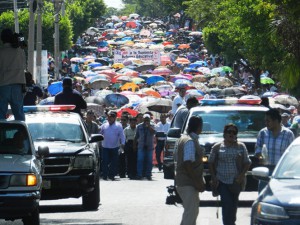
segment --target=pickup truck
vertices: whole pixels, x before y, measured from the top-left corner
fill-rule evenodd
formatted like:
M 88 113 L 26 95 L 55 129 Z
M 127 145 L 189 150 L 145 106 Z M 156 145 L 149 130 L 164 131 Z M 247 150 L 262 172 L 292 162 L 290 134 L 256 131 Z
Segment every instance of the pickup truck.
M 47 156 L 49 151 L 48 147 L 39 147 L 37 151 L 36 151 L 27 127 L 25 123 L 20 121 L 0 121 L 0 218 L 3 219 L 13 221 L 17 219 L 22 219 L 24 225 L 40 225 L 39 212 L 39 202 L 41 197 L 43 161 L 43 157 Z
M 173 119 L 167 136 L 166 147 L 164 153 L 163 170 L 165 179 L 174 179 L 175 164 L 174 159 L 174 151 L 176 142 L 181 135 L 186 132 L 187 122 L 192 115 L 201 116 L 203 120 L 203 129 L 200 135 L 199 140 L 200 145 L 204 147 L 205 151 L 205 155 L 203 159 L 204 163 L 204 173 L 207 183 L 210 179 L 207 162 L 211 149 L 214 144 L 223 140 L 223 129 L 226 124 L 233 123 L 238 126 L 239 131 L 238 140 L 245 143 L 252 163 L 250 170 L 258 165 L 258 160 L 254 157 L 256 140 L 259 130 L 265 126 L 264 121 L 264 116 L 268 108 L 257 105 L 244 105 L 240 104 L 238 105 L 208 105 L 195 107 L 190 110 L 183 126 L 179 128 L 174 126 L 174 122 L 176 115 Z M 257 181 L 250 176 L 247 176 L 247 182 L 246 191 L 253 191 L 257 190 Z M 250 175 L 250 173 L 246 174 Z

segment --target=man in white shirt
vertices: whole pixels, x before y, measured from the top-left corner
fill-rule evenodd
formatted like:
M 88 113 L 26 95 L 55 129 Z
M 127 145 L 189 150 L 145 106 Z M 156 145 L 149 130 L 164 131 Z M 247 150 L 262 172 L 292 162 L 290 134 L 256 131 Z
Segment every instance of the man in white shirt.
M 165 146 L 166 140 L 166 136 L 170 127 L 170 123 L 166 121 L 167 117 L 167 115 L 165 114 L 161 114 L 160 117 L 160 122 L 158 122 L 155 128 L 156 130 L 156 147 L 155 151 L 156 155 L 156 159 L 158 164 L 159 171 L 163 170 L 162 169 L 161 155 L 163 150 Z
M 181 105 L 185 105 L 185 101 L 184 97 L 186 93 L 186 88 L 184 87 L 180 87 L 176 88 L 178 89 L 178 94 L 174 99 L 172 105 L 172 113 L 174 116 L 179 106 L 180 107 Z

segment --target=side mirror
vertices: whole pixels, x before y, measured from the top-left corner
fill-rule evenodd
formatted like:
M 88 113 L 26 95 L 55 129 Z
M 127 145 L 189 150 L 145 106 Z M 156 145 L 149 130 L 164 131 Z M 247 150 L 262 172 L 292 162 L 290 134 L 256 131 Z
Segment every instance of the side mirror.
M 49 147 L 47 146 L 39 146 L 38 149 L 37 154 L 38 152 L 38 157 L 41 158 L 45 157 L 49 155 Z
M 170 128 L 167 135 L 169 137 L 176 138 L 180 138 L 181 134 L 181 129 L 179 128 Z
M 270 180 L 269 173 L 269 168 L 265 167 L 255 167 L 257 168 L 253 168 L 251 172 L 252 175 L 255 179 L 260 180 L 268 181 Z
M 91 134 L 91 135 L 89 139 L 90 144 L 91 143 L 98 142 L 102 141 L 104 139 L 103 136 L 104 135 L 96 134 Z

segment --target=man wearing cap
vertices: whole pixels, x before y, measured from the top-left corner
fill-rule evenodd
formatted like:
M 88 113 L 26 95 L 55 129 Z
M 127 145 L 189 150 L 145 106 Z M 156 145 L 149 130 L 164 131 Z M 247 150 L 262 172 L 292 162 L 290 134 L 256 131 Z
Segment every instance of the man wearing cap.
M 112 180 L 115 180 L 115 177 L 117 173 L 118 165 L 118 158 L 119 148 L 124 149 L 125 139 L 125 137 L 122 125 L 118 122 L 116 120 L 117 114 L 116 112 L 112 110 L 108 112 L 107 117 L 107 122 L 103 124 L 100 128 L 100 132 L 99 133 L 103 135 L 104 139 L 102 142 L 102 171 L 103 179 L 107 181 L 107 177 Z
M 63 91 L 59 92 L 55 97 L 54 102 L 55 105 L 74 105 L 76 106 L 73 112 L 75 112 L 81 115 L 82 117 L 81 110 L 81 109 L 85 109 L 87 108 L 87 104 L 80 93 L 72 88 L 72 79 L 68 77 L 67 77 L 63 79 Z
M 178 89 L 178 94 L 174 99 L 172 105 L 172 113 L 174 116 L 179 106 L 180 107 L 181 105 L 185 105 L 185 101 L 184 97 L 186 93 L 186 88 L 182 86 L 180 86 L 176 89 Z
M 154 125 L 150 123 L 150 118 L 151 118 L 149 114 L 144 114 L 143 117 L 143 123 L 138 124 L 137 126 L 135 135 L 134 140 L 134 144 L 133 146 L 135 147 L 137 142 L 137 175 L 136 179 L 140 180 L 145 175 L 147 179 L 152 180 L 151 175 L 152 177 L 152 159 L 154 146 L 153 141 L 154 143 L 154 136 L 156 133 Z M 144 173 L 145 170 L 145 174 Z

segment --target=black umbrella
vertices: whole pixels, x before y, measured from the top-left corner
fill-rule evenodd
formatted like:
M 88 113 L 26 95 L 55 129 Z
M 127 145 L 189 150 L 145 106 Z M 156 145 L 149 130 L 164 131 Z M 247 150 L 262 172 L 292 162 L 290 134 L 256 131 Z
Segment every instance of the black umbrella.
M 157 67 L 154 65 L 151 64 L 147 65 L 142 65 L 135 68 L 134 70 L 140 72 L 144 71 L 151 70 L 155 69 Z
M 99 58 L 95 59 L 95 62 L 98 62 L 105 66 L 108 66 L 109 64 L 109 62 L 103 59 Z

